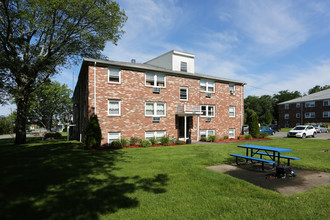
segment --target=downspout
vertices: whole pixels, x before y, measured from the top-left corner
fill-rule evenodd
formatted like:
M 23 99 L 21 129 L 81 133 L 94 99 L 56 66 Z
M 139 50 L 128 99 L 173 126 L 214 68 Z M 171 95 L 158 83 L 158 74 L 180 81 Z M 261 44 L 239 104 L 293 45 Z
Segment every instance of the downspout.
M 242 133 L 242 130 L 244 122 L 244 109 L 243 100 L 243 96 L 244 84 L 242 84 L 241 91 L 241 121 L 240 128 L 241 132 L 239 133 Z
M 96 62 L 94 62 L 94 113 L 96 116 Z

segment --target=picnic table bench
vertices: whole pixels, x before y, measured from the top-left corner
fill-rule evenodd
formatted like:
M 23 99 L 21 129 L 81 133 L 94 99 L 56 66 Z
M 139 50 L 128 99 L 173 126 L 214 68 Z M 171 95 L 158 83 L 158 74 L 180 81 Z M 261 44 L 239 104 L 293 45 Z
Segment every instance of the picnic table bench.
M 283 152 L 287 152 L 292 151 L 292 149 L 282 148 L 264 146 L 254 145 L 239 145 L 236 147 L 245 148 L 246 148 L 246 155 L 234 154 L 230 154 L 230 156 L 235 156 L 236 158 L 236 162 L 239 166 L 238 162 L 238 158 L 242 158 L 246 159 L 246 163 L 248 163 L 248 160 L 260 162 L 262 163 L 262 170 L 264 170 L 264 163 L 274 164 L 273 165 L 273 167 L 278 166 L 280 163 L 280 159 L 283 158 L 288 160 L 287 164 L 290 165 L 290 160 L 299 160 L 300 158 L 282 155 L 280 154 Z M 265 155 L 269 156 L 271 160 L 267 160 L 261 157 Z M 260 155 L 260 157 L 258 158 L 253 156 L 255 155 Z M 250 151 L 250 156 L 249 154 Z M 277 163 L 276 161 L 277 158 Z

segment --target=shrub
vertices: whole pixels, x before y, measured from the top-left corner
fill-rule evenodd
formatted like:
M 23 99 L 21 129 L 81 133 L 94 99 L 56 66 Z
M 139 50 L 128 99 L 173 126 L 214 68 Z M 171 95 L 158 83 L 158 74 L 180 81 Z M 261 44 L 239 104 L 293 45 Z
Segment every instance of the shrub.
M 269 134 L 265 132 L 261 132 L 263 133 L 260 133 L 260 137 L 264 138 L 269 136 Z
M 157 139 L 155 137 L 151 137 L 149 140 L 152 146 L 153 145 L 154 145 L 158 143 Z
M 205 137 L 201 137 L 201 139 L 200 139 L 202 142 L 206 142 L 207 140 L 207 138 Z
M 185 144 L 185 142 L 180 140 L 176 140 L 175 143 L 176 144 L 181 145 Z
M 130 145 L 129 144 L 129 140 L 124 138 L 122 138 L 118 141 L 120 141 L 122 147 Z
M 62 138 L 62 135 L 58 132 L 54 133 L 47 133 L 44 135 L 44 139 L 50 139 L 48 138 L 54 139 L 58 139 Z
M 131 146 L 136 145 L 136 143 L 140 142 L 139 141 L 139 139 L 133 136 L 130 138 L 130 144 Z
M 252 136 L 249 134 L 247 134 L 243 137 L 246 139 L 252 139 Z
M 229 138 L 226 134 L 226 136 L 224 136 L 224 139 L 228 139 Z
M 160 141 L 161 145 L 168 146 L 170 144 L 170 140 L 169 137 L 164 136 L 160 138 Z
M 122 144 L 120 140 L 115 140 L 109 145 L 113 148 L 119 148 L 117 149 L 122 148 Z
M 241 135 L 236 138 L 239 140 L 243 139 L 243 137 L 245 136 Z
M 143 139 L 139 140 L 139 142 L 140 146 L 145 148 L 146 147 L 150 147 L 151 145 L 151 144 L 148 140 L 144 140 Z
M 253 135 L 251 136 L 253 137 L 257 137 L 259 133 L 258 117 L 256 113 L 257 112 L 252 112 L 251 116 L 250 114 L 249 127 L 249 134 Z
M 91 115 L 87 123 L 85 134 L 85 143 L 88 148 L 96 148 L 100 147 L 102 137 L 101 130 L 99 124 L 97 115 Z
M 208 141 L 211 142 L 212 142 L 216 141 L 217 137 L 215 135 L 212 135 L 208 136 Z

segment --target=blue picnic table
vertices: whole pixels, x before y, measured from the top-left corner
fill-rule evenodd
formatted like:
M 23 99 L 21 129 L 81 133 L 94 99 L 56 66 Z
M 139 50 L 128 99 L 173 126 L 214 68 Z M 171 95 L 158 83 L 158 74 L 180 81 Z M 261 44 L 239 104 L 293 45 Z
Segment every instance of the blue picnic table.
M 288 167 L 290 164 L 290 160 L 299 160 L 300 158 L 288 156 L 281 155 L 281 153 L 285 152 L 289 152 L 293 150 L 292 149 L 284 148 L 271 147 L 267 146 L 253 145 L 238 145 L 238 147 L 247 149 L 246 150 L 246 155 L 232 154 L 230 155 L 236 157 L 236 163 L 238 164 L 237 158 L 245 158 L 247 164 L 248 160 L 252 160 L 262 162 L 262 168 L 264 171 L 264 163 L 274 164 L 273 165 L 273 166 L 277 165 L 277 167 L 280 163 L 280 158 L 284 158 L 288 160 Z M 261 157 L 263 156 L 267 156 L 272 160 L 268 160 Z M 259 158 L 255 157 L 255 155 L 259 155 L 260 157 Z M 277 157 L 277 162 L 276 160 Z

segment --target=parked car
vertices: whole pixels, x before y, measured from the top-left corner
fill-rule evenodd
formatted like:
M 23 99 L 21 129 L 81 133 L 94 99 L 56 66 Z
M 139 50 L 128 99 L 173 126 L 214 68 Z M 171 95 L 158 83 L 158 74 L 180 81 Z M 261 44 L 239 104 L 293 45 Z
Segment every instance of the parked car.
M 328 133 L 328 128 L 322 125 L 313 125 L 313 126 L 317 132 L 318 133 L 322 133 L 323 132 Z
M 300 125 L 295 127 L 287 133 L 287 137 L 298 137 L 305 138 L 309 136 L 314 137 L 315 137 L 317 132 L 316 131 L 314 127 L 310 125 Z
M 275 124 L 272 124 L 267 126 L 269 127 L 276 132 L 280 132 L 281 129 L 280 129 L 279 125 Z
M 270 135 L 274 135 L 275 131 L 269 127 L 268 126 L 266 127 L 260 127 L 260 133 L 266 132 L 267 133 Z

